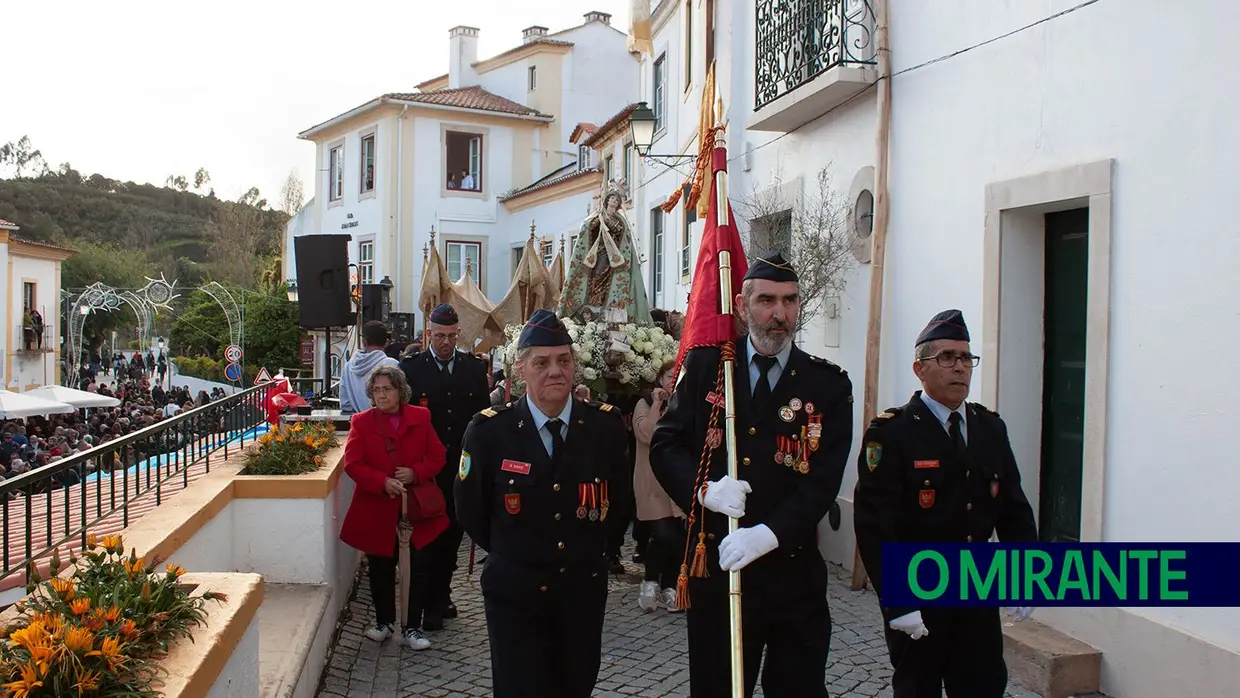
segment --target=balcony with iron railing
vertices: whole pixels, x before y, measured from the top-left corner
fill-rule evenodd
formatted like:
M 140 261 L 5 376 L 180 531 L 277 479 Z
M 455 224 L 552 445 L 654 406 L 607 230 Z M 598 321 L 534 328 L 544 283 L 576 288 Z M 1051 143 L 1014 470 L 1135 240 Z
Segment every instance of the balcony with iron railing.
M 748 123 L 749 129 L 785 133 L 797 129 L 852 98 L 877 81 L 875 34 L 875 15 L 870 0 L 758 0 L 755 9 L 755 28 L 756 34 L 754 76 L 755 93 L 754 112 Z
M 17 353 L 26 353 L 53 352 L 56 348 L 53 336 L 53 327 L 49 325 L 36 326 L 28 325 L 17 325 L 14 346 Z

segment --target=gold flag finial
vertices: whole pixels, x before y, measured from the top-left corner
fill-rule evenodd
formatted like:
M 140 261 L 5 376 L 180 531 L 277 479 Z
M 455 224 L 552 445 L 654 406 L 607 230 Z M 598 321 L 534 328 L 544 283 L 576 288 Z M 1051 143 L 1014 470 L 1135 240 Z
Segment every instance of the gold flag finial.
M 433 247 L 435 243 L 435 238 L 436 234 L 435 227 L 432 225 L 430 229 L 430 245 Z
M 530 226 L 530 238 L 532 241 L 535 237 L 536 224 L 533 219 Z

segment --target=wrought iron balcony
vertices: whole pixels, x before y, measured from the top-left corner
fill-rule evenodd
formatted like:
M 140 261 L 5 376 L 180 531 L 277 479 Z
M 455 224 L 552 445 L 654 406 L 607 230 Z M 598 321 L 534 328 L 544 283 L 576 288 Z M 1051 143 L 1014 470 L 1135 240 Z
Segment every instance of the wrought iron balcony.
M 759 112 L 814 80 L 834 68 L 866 69 L 876 64 L 874 35 L 875 17 L 870 0 L 757 0 L 755 12 L 756 40 L 755 63 L 755 112 Z M 863 87 L 874 81 L 867 69 L 858 76 L 848 76 L 845 82 L 861 82 Z

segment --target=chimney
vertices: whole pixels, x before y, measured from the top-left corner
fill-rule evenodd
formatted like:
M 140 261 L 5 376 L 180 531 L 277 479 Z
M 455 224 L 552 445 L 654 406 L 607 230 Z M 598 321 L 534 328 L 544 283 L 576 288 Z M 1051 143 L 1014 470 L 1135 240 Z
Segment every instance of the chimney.
M 546 37 L 549 28 L 535 25 L 527 28 L 523 30 L 523 45 L 540 39 Z
M 599 11 L 591 11 L 584 15 L 586 23 L 596 22 L 600 22 L 607 25 L 610 25 L 610 21 L 611 15 L 607 13 Z
M 458 26 L 450 29 L 450 55 L 448 88 L 452 89 L 476 84 L 478 80 L 477 76 L 472 67 L 473 63 L 477 62 L 477 48 L 479 29 L 465 26 Z

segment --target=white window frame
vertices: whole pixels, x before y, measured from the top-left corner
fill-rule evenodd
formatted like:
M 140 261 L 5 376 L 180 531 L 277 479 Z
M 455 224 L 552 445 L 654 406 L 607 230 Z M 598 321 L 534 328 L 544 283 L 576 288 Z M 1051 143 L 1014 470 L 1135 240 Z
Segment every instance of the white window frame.
M 589 169 L 591 165 L 592 157 L 592 151 L 590 147 L 583 144 L 584 145 L 579 145 L 578 158 L 578 170 L 583 171 Z
M 634 189 L 633 170 L 633 163 L 634 147 L 632 142 L 626 142 L 623 147 L 623 157 L 622 164 L 624 180 L 626 184 L 625 190 L 631 200 L 632 193 Z
M 693 0 L 685 0 L 683 9 L 684 21 L 684 42 L 683 47 L 684 61 L 683 65 L 684 73 L 684 91 L 688 92 L 692 89 L 693 74 L 692 70 L 693 66 Z
M 374 284 L 375 242 L 373 238 L 359 240 L 358 247 L 358 271 L 359 283 L 363 285 Z
M 667 53 L 662 53 L 654 62 L 652 69 L 652 102 L 655 119 L 655 140 L 664 133 L 667 125 L 666 112 L 666 82 L 667 78 L 666 63 Z
M 530 93 L 537 89 L 537 67 L 532 65 L 527 68 L 527 89 Z
M 476 249 L 476 264 L 471 277 L 479 287 L 483 289 L 484 272 L 483 268 L 484 260 L 482 243 L 478 241 L 450 239 L 444 241 L 444 256 L 445 266 L 448 272 L 450 281 L 454 283 L 463 278 L 466 262 L 468 255 L 467 249 Z M 456 271 L 454 271 L 452 257 L 454 248 L 457 252 Z
M 687 281 L 692 275 L 692 232 L 691 227 L 696 221 L 696 207 L 681 207 L 682 213 L 681 217 L 682 227 L 680 271 L 682 281 Z M 684 196 L 687 200 L 687 191 Z M 689 185 L 685 184 L 687 190 Z
M 359 198 L 374 195 L 377 181 L 377 170 L 375 163 L 377 156 L 377 137 L 374 131 L 361 134 L 360 143 L 359 192 Z M 374 173 L 369 189 L 366 185 L 366 173 L 367 167 L 371 167 Z M 369 155 L 367 151 L 368 141 L 370 148 Z
M 442 123 L 441 128 L 441 173 L 440 182 L 441 196 L 456 196 L 470 198 L 486 198 L 486 150 L 488 146 L 489 129 L 474 127 L 470 125 Z M 455 163 L 450 170 L 449 163 L 454 161 L 449 158 L 449 141 L 468 138 L 464 145 L 467 149 L 465 167 L 468 174 L 473 178 L 475 186 L 471 189 L 460 188 L 460 181 L 457 189 L 449 189 L 447 183 L 449 174 L 456 175 L 459 165 Z
M 338 203 L 342 201 L 343 197 L 344 171 L 344 143 L 332 146 L 329 150 L 328 185 L 328 198 L 330 203 Z
M 664 264 L 665 254 L 664 250 L 665 238 L 665 221 L 666 213 L 659 207 L 655 207 L 651 212 L 651 243 L 652 247 L 651 262 L 651 288 L 652 292 L 651 305 L 656 307 L 663 292 L 664 282 Z
M 613 180 L 615 175 L 614 160 L 614 154 L 608 154 L 604 161 L 604 173 L 605 181 L 609 182 Z

